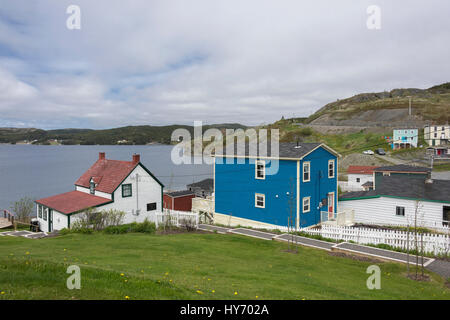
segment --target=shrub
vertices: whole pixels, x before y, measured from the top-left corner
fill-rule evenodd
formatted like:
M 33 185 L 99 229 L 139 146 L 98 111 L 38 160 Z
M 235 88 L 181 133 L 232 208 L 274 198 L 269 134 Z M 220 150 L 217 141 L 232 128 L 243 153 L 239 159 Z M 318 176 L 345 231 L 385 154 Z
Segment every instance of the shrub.
M 122 225 L 114 226 L 110 226 L 106 227 L 103 231 L 108 234 L 114 234 L 135 233 L 155 233 L 156 229 L 156 228 L 155 224 L 151 222 L 146 219 L 144 222 L 140 223 L 133 222 L 133 223 Z

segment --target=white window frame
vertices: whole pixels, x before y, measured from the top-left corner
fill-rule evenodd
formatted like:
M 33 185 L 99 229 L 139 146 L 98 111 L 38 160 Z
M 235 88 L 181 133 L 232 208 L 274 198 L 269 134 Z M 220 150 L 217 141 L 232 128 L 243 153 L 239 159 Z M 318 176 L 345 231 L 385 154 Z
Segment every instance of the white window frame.
M 255 207 L 258 208 L 265 208 L 265 194 L 255 193 Z M 263 205 L 263 206 L 258 205 L 258 197 L 262 197 Z
M 265 178 L 265 161 L 261 160 L 256 160 L 255 163 L 255 179 L 259 179 L 264 180 Z M 263 171 L 262 169 L 263 176 L 261 177 L 258 176 L 258 165 L 262 165 L 261 164 L 263 165 Z
M 307 182 L 311 181 L 311 165 L 309 161 L 305 162 L 303 162 L 302 171 L 302 180 L 303 182 Z M 305 178 L 305 167 L 308 166 L 308 178 L 309 179 L 305 180 L 304 176 Z
M 332 159 L 328 161 L 328 178 L 335 178 L 335 161 L 336 160 Z M 333 165 L 333 174 L 334 175 L 330 176 L 330 163 L 334 164 Z
M 311 203 L 310 199 L 311 197 L 309 196 L 307 197 L 303 197 L 302 202 L 302 213 L 307 213 L 311 211 Z M 308 210 L 305 210 L 305 203 L 306 199 L 308 202 Z

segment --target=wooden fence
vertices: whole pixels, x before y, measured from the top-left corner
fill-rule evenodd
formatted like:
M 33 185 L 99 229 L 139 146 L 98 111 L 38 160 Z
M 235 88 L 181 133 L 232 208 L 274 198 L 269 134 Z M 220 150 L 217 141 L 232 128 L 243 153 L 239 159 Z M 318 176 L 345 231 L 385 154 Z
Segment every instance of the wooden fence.
M 423 240 L 423 246 L 424 252 L 439 255 L 450 255 L 450 235 L 440 234 L 415 234 L 412 232 L 400 231 L 396 230 L 385 230 L 366 228 L 339 226 L 322 225 L 321 229 L 304 229 L 303 232 L 313 235 L 318 235 L 338 241 L 338 240 L 351 241 L 361 244 L 385 244 L 406 250 L 409 242 L 409 249 L 413 251 L 416 247 L 416 242 L 420 252 Z

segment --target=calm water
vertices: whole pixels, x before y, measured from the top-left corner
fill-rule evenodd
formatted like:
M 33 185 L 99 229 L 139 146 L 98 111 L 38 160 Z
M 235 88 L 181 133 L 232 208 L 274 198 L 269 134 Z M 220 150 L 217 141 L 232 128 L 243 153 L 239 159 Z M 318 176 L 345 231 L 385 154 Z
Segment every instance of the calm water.
M 106 158 L 110 159 L 131 161 L 132 153 L 139 153 L 143 164 L 164 184 L 166 189 L 180 190 L 185 188 L 186 184 L 212 177 L 213 169 L 211 165 L 176 165 L 172 163 L 170 156 L 172 146 L 145 146 L 45 146 L 23 145 L 0 145 L 0 209 L 9 209 L 14 201 L 26 196 L 36 199 L 53 195 L 73 190 L 75 181 L 98 159 L 98 152 L 106 152 Z

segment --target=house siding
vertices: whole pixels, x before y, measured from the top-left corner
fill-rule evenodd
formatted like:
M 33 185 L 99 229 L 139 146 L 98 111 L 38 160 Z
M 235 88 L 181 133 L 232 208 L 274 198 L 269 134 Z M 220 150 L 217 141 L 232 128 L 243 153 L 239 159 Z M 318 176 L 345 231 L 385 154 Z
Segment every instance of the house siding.
M 341 210 L 347 209 L 349 210 L 354 209 L 354 219 L 355 223 L 361 223 L 383 225 L 392 224 L 405 226 L 414 223 L 414 219 L 416 204 L 416 200 L 401 199 L 400 198 L 382 197 L 366 199 L 340 201 L 339 204 Z M 419 203 L 421 207 L 418 215 L 418 219 L 423 221 L 419 225 L 431 227 L 441 227 L 442 225 L 443 206 L 449 206 L 450 204 L 446 204 L 437 202 L 421 201 Z M 405 216 L 396 216 L 396 207 L 399 206 L 405 207 Z
M 233 163 L 228 164 L 225 160 L 220 163 L 216 159 L 215 166 L 215 209 L 217 213 L 273 225 L 288 226 L 288 217 L 292 216 L 295 223 L 299 215 L 301 228 L 320 222 L 320 210 L 318 206 L 321 199 L 326 198 L 329 192 L 334 192 L 334 212 L 337 207 L 337 187 L 338 165 L 336 156 L 325 149 L 320 147 L 308 155 L 302 160 L 280 160 L 278 173 L 274 175 L 266 175 L 264 179 L 255 179 L 255 159 L 238 159 L 246 163 L 237 163 L 237 159 L 232 159 Z M 310 161 L 311 178 L 309 182 L 304 182 L 302 175 L 304 161 Z M 260 208 L 255 207 L 255 193 L 265 194 L 265 208 Z M 302 197 L 311 197 L 310 206 L 310 212 L 302 213 Z M 328 163 L 331 159 L 335 160 L 335 173 L 333 178 L 328 178 Z M 300 181 L 297 189 L 297 166 L 299 166 Z M 268 169 L 269 160 L 264 160 Z
M 334 212 L 336 212 L 338 195 L 337 188 L 338 165 L 336 156 L 323 148 L 319 148 L 305 157 L 300 163 L 300 173 L 301 177 L 300 181 L 300 226 L 301 228 L 314 225 L 320 222 L 320 211 L 327 211 L 328 208 L 323 207 L 319 209 L 319 204 L 322 199 L 326 199 L 329 193 L 334 192 Z M 310 167 L 311 177 L 309 182 L 303 182 L 303 163 L 308 161 L 310 162 Z M 328 160 L 335 160 L 335 169 L 334 178 L 328 178 Z M 303 204 L 302 199 L 305 197 L 310 197 L 310 211 L 306 213 L 303 212 Z

